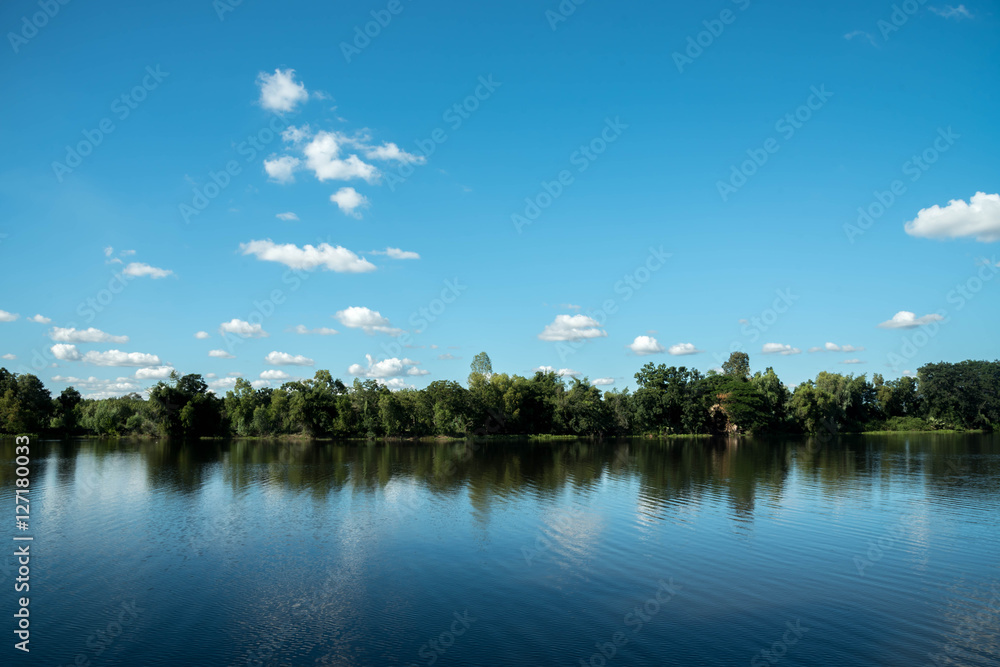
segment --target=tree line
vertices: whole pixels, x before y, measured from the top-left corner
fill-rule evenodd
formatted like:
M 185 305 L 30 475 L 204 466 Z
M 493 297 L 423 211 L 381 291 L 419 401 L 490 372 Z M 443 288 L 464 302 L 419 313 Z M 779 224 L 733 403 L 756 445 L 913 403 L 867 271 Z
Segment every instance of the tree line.
M 581 378 L 564 379 L 553 372 L 538 371 L 531 377 L 494 373 L 487 353 L 476 355 L 466 385 L 446 380 L 432 381 L 426 388 L 391 391 L 378 381 L 357 379 L 349 386 L 322 369 L 310 379 L 287 382 L 277 388 L 257 388 L 241 377 L 224 397 L 214 394 L 200 374 L 173 375 L 150 388 L 147 399 L 136 393 L 114 398 L 87 399 L 71 386 L 54 398 L 37 376 L 0 370 L 0 433 L 13 434 L 204 437 L 305 435 L 311 437 L 354 438 L 501 435 L 620 436 L 633 435 L 808 433 L 886 430 L 993 429 L 1000 427 L 1000 361 L 940 362 L 920 367 L 916 376 L 887 381 L 879 374 L 846 375 L 824 372 L 790 390 L 771 368 L 751 374 L 748 354 L 735 351 L 719 372 L 646 363 L 635 375 L 637 389 L 604 391 Z

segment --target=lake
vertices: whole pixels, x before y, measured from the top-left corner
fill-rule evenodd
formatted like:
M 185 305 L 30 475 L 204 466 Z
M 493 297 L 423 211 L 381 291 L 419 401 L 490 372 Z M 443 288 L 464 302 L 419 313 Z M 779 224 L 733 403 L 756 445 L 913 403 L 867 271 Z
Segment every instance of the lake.
M 57 665 L 568 665 L 1000 665 L 1000 435 L 924 434 L 843 437 L 828 443 L 805 439 L 575 441 L 393 444 L 281 442 L 39 441 L 31 444 L 30 662 Z M 14 513 L 14 442 L 1 441 L 0 502 L 9 518 Z M 15 610 L 15 558 L 4 557 L 3 609 Z M 3 633 L 13 645 L 11 612 Z

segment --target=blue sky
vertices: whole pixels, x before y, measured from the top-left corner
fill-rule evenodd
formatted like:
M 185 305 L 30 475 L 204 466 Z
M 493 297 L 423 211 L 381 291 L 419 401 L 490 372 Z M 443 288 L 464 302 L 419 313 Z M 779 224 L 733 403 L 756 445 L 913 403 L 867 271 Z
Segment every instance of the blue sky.
M 997 357 L 1000 217 L 997 120 L 1000 49 L 999 3 L 774 3 L 532 2 L 480 3 L 186 1 L 110 4 L 12 1 L 3 5 L 2 119 L 0 353 L 11 370 L 36 373 L 55 391 L 71 383 L 93 397 L 143 389 L 173 369 L 206 374 L 219 392 L 239 375 L 274 386 L 324 367 L 343 379 L 375 377 L 395 387 L 466 377 L 471 356 L 485 349 L 498 371 L 527 374 L 539 366 L 576 372 L 609 387 L 634 386 L 633 373 L 646 361 L 710 370 L 737 348 L 749 352 L 754 370 L 772 366 L 789 385 L 825 370 L 898 376 L 928 362 Z

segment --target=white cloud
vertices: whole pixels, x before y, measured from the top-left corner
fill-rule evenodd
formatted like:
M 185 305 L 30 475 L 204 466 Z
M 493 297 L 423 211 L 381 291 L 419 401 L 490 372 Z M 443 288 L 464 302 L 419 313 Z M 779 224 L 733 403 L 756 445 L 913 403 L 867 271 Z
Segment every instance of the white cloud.
M 612 385 L 616 382 L 614 378 L 598 378 L 591 381 L 592 386 L 607 386 Z
M 0 322 L 11 322 L 16 320 L 19 318 L 19 314 L 13 313 L 8 312 L 0 309 Z
M 390 160 L 399 162 L 403 164 L 424 164 L 426 161 L 426 157 L 409 153 L 401 149 L 394 143 L 389 142 L 380 146 L 367 148 L 366 157 L 375 160 Z
M 320 267 L 340 273 L 357 273 L 375 271 L 375 265 L 345 248 L 322 243 L 315 247 L 308 244 L 301 248 L 293 244 L 278 245 L 268 239 L 266 240 L 254 240 L 240 245 L 240 249 L 244 255 L 253 255 L 262 261 L 278 262 L 294 269 L 304 269 L 309 270 Z
M 273 351 L 264 358 L 265 363 L 272 365 L 284 365 L 307 366 L 312 366 L 315 364 L 314 360 L 301 355 L 293 355 L 283 352 Z
M 457 357 L 449 353 L 446 353 L 438 355 L 438 360 L 456 360 L 461 358 Z
M 311 329 L 308 328 L 304 325 L 298 325 L 295 327 L 288 330 L 292 332 L 301 335 L 335 335 L 339 333 L 337 330 L 330 328 L 322 327 Z
M 385 333 L 391 336 L 397 336 L 404 331 L 391 326 L 390 321 L 378 312 L 365 307 L 359 307 L 353 306 L 335 313 L 334 317 L 344 326 L 350 328 L 359 328 L 369 335 L 376 333 Z
M 260 88 L 260 97 L 259 101 L 262 107 L 271 111 L 282 112 L 289 112 L 294 111 L 296 106 L 308 99 L 308 92 L 302 83 L 295 81 L 295 70 L 291 69 L 282 70 L 276 69 L 274 75 L 263 72 L 258 73 L 257 83 Z
M 168 378 L 174 369 L 169 366 L 161 366 L 141 368 L 135 372 L 135 376 L 137 379 L 146 380 L 154 379 L 158 380 Z
M 945 18 L 954 18 L 959 20 L 963 18 L 973 18 L 972 14 L 969 11 L 962 3 L 956 7 L 946 4 L 944 8 L 929 7 L 930 11 Z
M 299 217 L 293 212 L 285 212 L 283 213 L 276 214 L 276 218 L 285 221 L 298 221 Z
M 162 365 L 158 356 L 150 354 L 134 352 L 128 353 L 117 350 L 110 350 L 102 352 L 90 351 L 81 357 L 75 345 L 62 343 L 51 346 L 51 352 L 58 360 L 75 361 L 81 360 L 85 363 L 102 366 L 141 366 L 145 367 Z
M 236 357 L 225 350 L 218 349 L 208 351 L 208 356 L 215 358 L 231 359 Z
M 916 317 L 915 313 L 907 311 L 900 311 L 890 319 L 877 325 L 879 328 L 892 329 L 908 329 L 926 325 L 935 322 L 943 321 L 944 317 L 938 314 L 928 314 L 920 317 Z
M 767 343 L 762 346 L 761 352 L 764 354 L 771 354 L 792 355 L 801 353 L 800 349 L 787 344 L 771 343 Z
M 667 350 L 670 355 L 678 356 L 685 355 L 693 355 L 702 352 L 702 350 L 697 349 L 695 345 L 690 343 L 679 343 L 671 346 Z
M 399 248 L 388 247 L 384 252 L 378 252 L 374 254 L 383 254 L 388 256 L 389 258 L 399 260 L 420 259 L 420 255 L 418 253 L 410 251 L 404 251 Z
M 368 208 L 370 203 L 368 199 L 352 187 L 343 187 L 334 194 L 330 196 L 330 201 L 338 205 L 339 209 L 345 214 L 359 219 L 362 217 L 359 209 Z
M 650 336 L 637 336 L 631 344 L 627 346 L 633 353 L 639 356 L 643 356 L 662 353 L 666 350 L 656 339 Z
M 106 257 L 110 257 L 113 253 L 113 246 L 109 246 L 104 248 L 104 253 Z
M 905 223 L 905 231 L 912 236 L 930 238 L 947 238 L 972 237 L 981 242 L 991 242 L 1000 240 L 1000 194 L 988 194 L 978 191 L 967 204 L 964 200 L 951 200 L 945 208 L 937 205 L 919 211 L 916 218 Z
M 112 335 L 92 327 L 84 330 L 78 330 L 74 328 L 66 328 L 54 327 L 48 334 L 53 341 L 65 343 L 103 343 L 107 342 L 116 343 L 125 343 L 129 341 L 129 336 L 118 336 Z
M 301 162 L 299 159 L 291 156 L 282 156 L 275 159 L 267 160 L 262 161 L 264 168 L 270 179 L 278 183 L 285 184 L 294 182 L 294 172 Z
M 376 379 L 396 378 L 408 376 L 417 376 L 426 375 L 430 372 L 416 367 L 421 363 L 410 359 L 388 358 L 378 361 L 370 354 L 366 355 L 367 365 L 353 364 L 348 368 L 348 373 L 352 375 Z
M 123 274 L 134 277 L 150 277 L 153 279 L 158 279 L 173 275 L 173 271 L 151 266 L 145 263 L 133 262 L 124 267 Z
M 262 324 L 252 323 L 235 318 L 230 321 L 221 324 L 219 330 L 222 334 L 229 333 L 234 334 L 242 338 L 261 338 L 270 336 L 267 332 L 262 329 Z
M 71 385 L 81 391 L 84 399 L 102 399 L 116 397 L 140 391 L 141 387 L 133 378 L 125 377 L 120 377 L 113 379 L 101 379 L 94 376 L 84 378 L 56 375 L 51 378 L 52 381 Z
M 371 183 L 378 180 L 380 173 L 373 165 L 366 163 L 352 153 L 345 159 L 340 157 L 342 146 L 351 143 L 349 139 L 335 133 L 327 132 L 318 132 L 302 151 L 306 158 L 306 166 L 313 171 L 317 179 L 321 181 L 332 180 L 341 180 L 345 181 L 359 178 Z
M 7 360 L 16 360 L 17 358 L 16 354 L 8 353 L 3 355 L 0 358 Z
M 599 328 L 599 323 L 591 317 L 580 314 L 576 315 L 567 315 L 561 314 L 556 316 L 553 322 L 545 327 L 538 336 L 539 340 L 552 341 L 575 341 L 603 337 L 607 337 L 607 332 Z
M 37 315 L 27 318 L 29 321 L 37 323 L 46 324 L 51 323 L 51 319 L 40 314 L 36 314 Z
M 865 362 L 859 359 L 855 358 L 851 359 L 849 359 L 841 361 L 840 363 L 853 365 L 854 364 L 864 364 Z
M 828 351 L 840 351 L 840 347 L 838 345 L 831 342 L 827 342 L 824 347 Z
M 376 381 L 380 384 L 385 386 L 391 390 L 396 391 L 403 389 L 415 389 L 415 385 L 406 383 L 404 379 L 400 378 L 389 378 L 387 379 L 377 379 Z
M 308 124 L 300 127 L 290 126 L 283 131 L 281 137 L 287 143 L 298 144 L 310 136 L 310 128 Z
M 67 361 L 74 361 L 78 360 L 82 357 L 74 344 L 56 344 L 51 347 L 50 350 L 56 359 Z
M 210 334 L 204 331 L 200 331 L 193 335 L 197 339 L 206 339 L 210 338 Z
M 260 373 L 260 378 L 266 380 L 283 380 L 292 377 L 287 373 L 281 370 L 273 369 L 275 370 L 267 370 Z

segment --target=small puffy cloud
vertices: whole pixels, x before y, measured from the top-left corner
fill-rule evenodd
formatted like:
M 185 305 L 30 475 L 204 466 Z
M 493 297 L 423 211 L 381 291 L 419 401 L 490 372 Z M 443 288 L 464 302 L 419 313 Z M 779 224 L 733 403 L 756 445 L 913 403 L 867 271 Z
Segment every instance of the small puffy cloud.
M 456 360 L 461 358 L 457 357 L 449 353 L 443 353 L 445 354 L 441 354 L 436 357 L 440 360 Z
M 231 359 L 236 357 L 225 350 L 217 349 L 208 351 L 208 356 L 215 358 Z
M 376 333 L 385 333 L 391 336 L 397 336 L 404 331 L 391 326 L 390 321 L 379 313 L 368 308 L 355 306 L 336 312 L 334 316 L 343 326 L 350 328 L 359 328 L 369 335 Z
M 260 378 L 266 380 L 283 380 L 292 377 L 287 373 L 281 370 L 274 369 L 272 370 L 267 370 L 260 373 Z
M 639 356 L 658 354 L 665 352 L 665 348 L 654 338 L 650 336 L 637 336 L 631 344 L 627 346 L 633 353 Z
M 944 317 L 938 314 L 934 313 L 918 317 L 913 312 L 905 311 L 900 311 L 894 315 L 891 319 L 876 325 L 880 328 L 889 329 L 907 329 L 927 325 L 936 322 L 944 321 Z
M 377 379 L 398 378 L 409 376 L 428 375 L 428 371 L 417 368 L 420 363 L 410 359 L 388 358 L 378 361 L 370 354 L 366 355 L 367 365 L 353 364 L 348 368 L 348 373 L 355 376 Z
M 992 242 L 1000 240 L 1000 194 L 988 194 L 978 191 L 967 204 L 964 200 L 951 200 L 945 208 L 937 205 L 919 211 L 916 218 L 904 224 L 907 233 L 912 236 L 930 238 L 949 238 L 972 237 L 981 242 Z
M 66 328 L 54 327 L 49 333 L 50 338 L 54 341 L 64 343 L 125 343 L 129 341 L 129 337 L 122 335 L 120 336 L 112 335 L 92 327 L 84 330 L 78 330 L 74 328 Z
M 257 84 L 260 89 L 260 96 L 259 101 L 262 107 L 270 111 L 283 112 L 290 112 L 295 110 L 296 106 L 308 99 L 308 92 L 303 84 L 295 80 L 295 70 L 291 69 L 282 70 L 276 69 L 273 75 L 262 72 L 258 73 Z
M 567 315 L 561 314 L 556 316 L 553 322 L 545 327 L 538 336 L 539 340 L 552 341 L 576 341 L 607 336 L 607 332 L 601 329 L 599 323 L 591 317 L 582 314 L 574 315 Z
M 303 325 L 298 325 L 290 329 L 288 331 L 301 335 L 335 335 L 339 333 L 337 330 L 331 328 L 323 327 L 310 329 Z
M 282 139 L 287 143 L 298 144 L 309 137 L 310 133 L 310 128 L 308 124 L 300 127 L 290 126 L 282 132 Z
M 84 399 L 102 399 L 116 397 L 129 393 L 138 392 L 142 387 L 136 383 L 134 378 L 120 377 L 113 379 L 102 379 L 92 376 L 84 378 L 56 375 L 51 378 L 52 381 L 69 384 L 81 391 Z
M 9 311 L 0 310 L 0 322 L 11 322 L 16 320 L 19 318 L 19 314 L 13 313 L 7 312 Z
M 27 318 L 27 320 L 33 322 L 43 324 L 47 324 L 51 322 L 51 318 L 46 317 L 40 314 L 35 314 L 37 315 Z
M 89 351 L 81 357 L 74 345 L 55 345 L 52 349 L 54 355 L 59 359 L 80 360 L 93 365 L 115 367 L 129 366 L 146 367 L 163 365 L 158 355 L 136 352 L 125 352 L 115 349 L 101 352 L 95 351 Z M 64 348 L 61 352 L 67 356 L 60 356 L 56 351 L 57 346 Z M 64 349 L 72 347 L 72 350 Z
M 972 14 L 969 11 L 962 3 L 956 7 L 949 5 L 945 5 L 944 8 L 929 7 L 929 10 L 934 13 L 945 18 L 955 18 L 956 20 L 960 20 L 964 18 L 973 18 Z
M 840 351 L 840 346 L 831 342 L 826 342 L 824 348 L 825 346 L 825 350 L 830 351 Z
M 801 353 L 800 349 L 787 344 L 771 343 L 767 343 L 762 346 L 761 352 L 764 354 L 771 354 L 792 355 Z
M 861 360 L 856 358 L 851 358 L 853 359 L 849 359 L 841 361 L 840 363 L 845 364 L 853 365 L 854 364 L 864 364 L 865 362 Z
M 160 366 L 141 368 L 135 372 L 135 378 L 142 380 L 160 380 L 168 378 L 174 369 L 169 366 L 162 365 Z
M 1 356 L 0 357 L 1 358 L 5 360 L 16 360 L 17 356 L 16 355 L 11 353 L 8 353 Z
M 301 355 L 293 355 L 283 352 L 273 351 L 265 357 L 264 362 L 270 365 L 283 365 L 306 366 L 312 366 L 315 364 L 314 360 Z
M 110 257 L 113 253 L 113 246 L 109 246 L 104 248 L 104 253 L 106 257 Z
M 351 143 L 349 139 L 338 134 L 329 132 L 319 132 L 313 138 L 303 149 L 306 167 L 313 171 L 317 179 L 321 181 L 362 179 L 370 183 L 376 182 L 380 176 L 380 172 L 373 165 L 366 163 L 353 154 L 345 158 L 341 157 L 341 148 Z
M 285 221 L 298 221 L 299 217 L 293 212 L 285 212 L 283 213 L 276 214 L 276 218 Z
M 607 386 L 612 385 L 616 382 L 614 378 L 598 378 L 591 381 L 592 386 Z
M 221 391 L 227 391 L 233 389 L 240 374 L 234 376 L 216 379 L 208 383 L 209 389 L 214 393 L 218 393 Z M 254 380 L 250 382 L 251 386 L 256 389 L 259 389 L 270 385 L 270 381 L 261 379 L 262 380 Z
M 381 255 L 385 255 L 392 259 L 401 260 L 420 259 L 420 255 L 418 253 L 410 251 L 404 251 L 399 248 L 388 247 L 385 251 L 374 251 L 373 254 Z
M 330 201 L 338 206 L 341 211 L 347 215 L 360 219 L 361 217 L 360 209 L 368 208 L 370 203 L 368 199 L 352 187 L 343 187 L 330 196 Z
M 290 156 L 282 156 L 277 158 L 263 161 L 264 168 L 270 179 L 275 182 L 283 184 L 294 182 L 294 173 L 301 161 L 297 158 Z
M 56 344 L 51 347 L 50 350 L 56 359 L 67 361 L 74 361 L 78 360 L 82 357 L 74 344 Z
M 394 143 L 389 142 L 377 147 L 369 147 L 365 155 L 368 159 L 388 161 L 395 161 L 404 164 L 424 164 L 426 161 L 426 157 L 409 153 L 401 149 Z
M 133 262 L 124 267 L 123 274 L 133 277 L 149 277 L 153 279 L 161 279 L 173 275 L 173 271 L 152 266 L 144 263 Z
M 322 243 L 318 246 L 306 245 L 301 248 L 293 244 L 276 244 L 268 239 L 266 240 L 254 240 L 240 245 L 241 252 L 245 255 L 253 255 L 262 261 L 270 261 L 283 264 L 289 268 L 311 270 L 319 267 L 339 273 L 357 273 L 375 271 L 375 265 L 345 248 Z
M 203 331 L 199 331 L 194 334 L 195 339 L 206 339 L 210 338 L 210 334 L 207 332 Z
M 702 350 L 697 349 L 695 345 L 690 343 L 680 343 L 670 346 L 667 351 L 670 355 L 679 356 L 696 354 L 702 352 Z
M 261 338 L 270 336 L 267 332 L 262 329 L 262 324 L 252 323 L 235 318 L 230 321 L 221 324 L 219 330 L 222 335 L 227 333 L 236 335 L 242 338 Z

